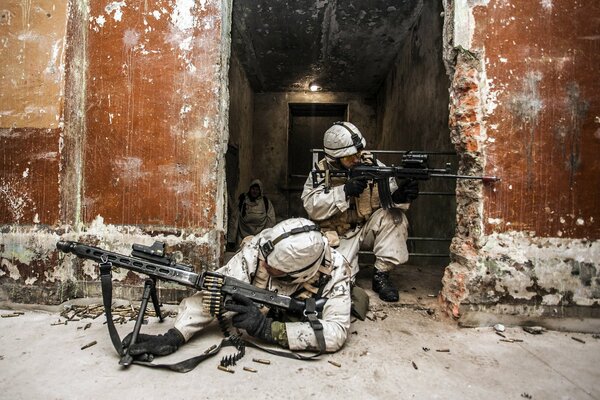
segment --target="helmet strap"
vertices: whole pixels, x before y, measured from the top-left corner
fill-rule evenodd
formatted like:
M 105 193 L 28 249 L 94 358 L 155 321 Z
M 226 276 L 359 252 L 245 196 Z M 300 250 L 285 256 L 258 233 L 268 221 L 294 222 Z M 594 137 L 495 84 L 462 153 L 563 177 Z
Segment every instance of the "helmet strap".
M 364 147 L 361 139 L 359 135 L 348 127 L 343 121 L 336 121 L 338 122 L 334 122 L 334 125 L 342 126 L 343 127 L 350 133 L 352 141 L 353 141 L 353 145 L 357 150 L 357 152 L 363 149 Z
M 259 245 L 260 250 L 264 257 L 265 263 L 266 261 L 268 265 L 267 257 L 274 251 L 274 246 L 282 240 L 290 236 L 297 234 L 313 231 L 318 231 L 321 229 L 316 225 L 305 225 L 293 229 L 280 235 L 276 238 L 272 240 L 268 240 L 263 244 Z

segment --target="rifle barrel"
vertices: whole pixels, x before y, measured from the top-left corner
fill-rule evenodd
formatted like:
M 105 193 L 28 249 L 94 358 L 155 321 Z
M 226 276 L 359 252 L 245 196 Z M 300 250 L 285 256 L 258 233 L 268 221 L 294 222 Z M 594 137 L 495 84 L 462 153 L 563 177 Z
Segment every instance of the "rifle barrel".
M 438 177 L 456 179 L 463 179 L 482 180 L 484 184 L 485 183 L 492 183 L 498 181 L 502 180 L 501 179 L 495 176 L 472 176 L 466 175 L 444 174 L 432 174 L 429 176 L 434 177 Z

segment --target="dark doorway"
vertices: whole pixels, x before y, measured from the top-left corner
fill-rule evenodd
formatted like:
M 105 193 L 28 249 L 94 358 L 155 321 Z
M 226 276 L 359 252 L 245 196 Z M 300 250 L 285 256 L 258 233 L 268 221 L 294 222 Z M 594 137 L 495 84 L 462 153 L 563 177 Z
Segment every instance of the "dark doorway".
M 228 199 L 227 210 L 228 221 L 231 220 L 233 208 L 236 208 L 236 193 L 239 183 L 239 150 L 237 146 L 229 144 L 225 157 L 226 167 L 227 199 Z
M 311 168 L 312 158 L 311 149 L 318 149 L 323 147 L 323 134 L 334 122 L 347 120 L 347 104 L 309 104 L 289 104 L 288 158 L 288 178 L 287 183 L 288 204 L 287 217 L 307 217 L 300 199 L 302 189 Z

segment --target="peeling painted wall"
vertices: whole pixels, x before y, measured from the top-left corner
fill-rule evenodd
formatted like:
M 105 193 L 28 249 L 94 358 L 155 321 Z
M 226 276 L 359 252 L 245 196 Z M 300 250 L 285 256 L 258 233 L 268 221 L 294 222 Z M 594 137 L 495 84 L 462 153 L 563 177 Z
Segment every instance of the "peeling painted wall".
M 230 48 L 231 0 L 194 0 L 130 2 L 118 1 L 71 2 L 13 1 L 2 3 L 0 14 L 2 85 L 0 111 L 1 174 L 0 179 L 0 298 L 26 302 L 55 303 L 74 297 L 99 295 L 98 276 L 92 264 L 55 252 L 57 239 L 77 240 L 128 254 L 132 243 L 150 243 L 154 240 L 165 240 L 171 250 L 180 252 L 183 260 L 199 269 L 216 267 L 222 255 L 225 215 L 224 155 L 228 138 L 228 75 Z M 114 275 L 118 283 L 115 296 L 139 296 L 141 277 L 127 271 Z M 160 290 L 178 298 L 187 291 L 165 283 Z
M 223 150 L 221 140 L 222 117 L 219 113 L 219 99 L 222 80 L 226 79 L 219 67 L 220 51 L 221 19 L 217 1 L 196 3 L 189 1 L 159 1 L 151 3 L 91 2 L 88 34 L 87 125 L 84 161 L 83 204 L 83 221 L 88 223 L 100 214 L 107 222 L 120 224 L 171 226 L 207 230 L 215 226 L 217 179 L 217 166 Z
M 0 224 L 16 222 L 22 224 L 56 224 L 58 217 L 58 177 L 60 146 L 59 137 L 63 128 L 62 115 L 64 96 L 64 58 L 67 8 L 65 2 L 45 1 L 32 2 L 6 1 L 0 4 L 0 197 Z
M 537 236 L 578 238 L 600 238 L 600 200 L 597 195 L 600 184 L 600 164 L 597 156 L 600 150 L 600 100 L 598 77 L 600 34 L 600 4 L 594 0 L 577 2 L 556 0 L 527 2 L 492 2 L 486 7 L 477 7 L 472 11 L 478 24 L 473 45 L 485 47 L 486 91 L 487 97 L 485 114 L 487 125 L 488 164 L 505 178 L 486 204 L 485 232 L 504 232 L 512 230 L 534 231 Z M 507 153 L 499 143 L 513 143 L 511 151 Z
M 17 0 L 7 0 L 0 3 L 0 71 L 2 78 L 0 82 L 0 127 L 5 128 L 44 128 L 55 129 L 60 127 L 64 84 L 64 57 L 67 8 L 66 2 L 62 1 L 43 0 L 34 2 Z
M 445 1 L 446 12 L 453 17 L 454 24 L 446 24 L 446 33 L 449 45 L 446 52 L 452 76 L 450 122 L 453 142 L 461 154 L 461 169 L 467 173 L 487 173 L 500 176 L 502 181 L 489 187 L 468 183 L 457 186 L 457 233 L 452 245 L 453 261 L 446 270 L 442 297 L 450 312 L 457 317 L 480 307 L 502 313 L 494 304 L 534 306 L 529 308 L 508 308 L 506 312 L 542 314 L 560 305 L 563 317 L 583 306 L 597 307 L 600 300 L 600 254 L 598 250 L 600 235 L 600 160 L 597 155 L 600 150 L 599 120 L 600 104 L 597 67 L 600 62 L 600 4 L 594 0 L 575 2 L 560 0 L 521 2 L 506 0 L 467 2 L 469 1 Z

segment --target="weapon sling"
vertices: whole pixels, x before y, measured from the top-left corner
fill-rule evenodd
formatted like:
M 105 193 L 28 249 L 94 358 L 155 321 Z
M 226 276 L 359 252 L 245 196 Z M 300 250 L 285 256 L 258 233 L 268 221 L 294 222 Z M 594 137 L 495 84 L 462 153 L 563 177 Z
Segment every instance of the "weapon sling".
M 306 309 L 304 313 L 314 331 L 320 349 L 315 355 L 305 356 L 297 353 L 272 349 L 261 346 L 251 341 L 243 339 L 237 335 L 229 335 L 225 328 L 221 315 L 217 316 L 225 337 L 218 345 L 213 345 L 200 355 L 172 364 L 155 364 L 149 361 L 132 358 L 123 347 L 112 317 L 112 263 L 104 256 L 99 264 L 101 275 L 101 285 L 103 301 L 109 334 L 113 345 L 121 359 L 119 363 L 124 366 L 135 364 L 153 368 L 167 369 L 176 372 L 185 373 L 194 369 L 203 361 L 217 354 L 224 347 L 233 346 L 238 350 L 237 354 L 225 357 L 221 361 L 221 365 L 226 366 L 233 365 L 245 355 L 245 347 L 254 348 L 278 356 L 305 361 L 316 360 L 325 350 L 325 342 L 322 323 L 317 319 L 316 303 L 314 298 L 306 299 Z M 138 336 L 146 309 L 149 297 L 152 298 L 157 315 L 162 323 L 154 281 L 148 278 L 145 284 L 144 293 L 140 309 L 132 335 L 130 345 L 134 344 Z
M 101 285 L 103 301 L 109 334 L 114 347 L 121 359 L 120 364 L 127 366 L 132 363 L 154 368 L 161 368 L 183 373 L 191 371 L 201 362 L 213 356 L 219 352 L 221 348 L 230 345 L 228 338 L 224 338 L 219 345 L 213 346 L 200 355 L 174 364 L 154 364 L 148 361 L 137 360 L 128 355 L 125 349 L 123 349 L 121 340 L 114 324 L 112 316 L 112 263 L 105 258 L 99 264 L 101 275 Z M 138 321 L 143 320 L 143 316 L 145 312 L 145 305 L 147 305 L 147 293 L 149 285 L 147 282 L 144 292 L 144 295 L 138 316 Z M 133 344 L 139 332 L 140 324 L 136 323 L 132 337 L 131 345 Z M 160 316 L 159 308 L 156 314 Z M 154 286 L 149 290 L 155 290 Z

